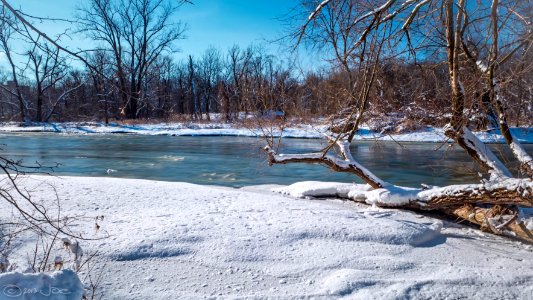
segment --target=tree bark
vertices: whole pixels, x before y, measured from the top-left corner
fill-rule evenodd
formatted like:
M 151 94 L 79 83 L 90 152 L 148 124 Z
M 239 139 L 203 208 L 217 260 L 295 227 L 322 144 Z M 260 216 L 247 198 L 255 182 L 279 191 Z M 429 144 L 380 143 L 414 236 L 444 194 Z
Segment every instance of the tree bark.
M 509 237 L 516 238 L 529 243 L 533 243 L 533 232 L 530 230 L 521 222 L 517 219 L 518 212 L 500 206 L 496 206 L 492 208 L 483 208 L 474 206 L 470 204 L 460 206 L 447 208 L 441 210 L 445 213 L 462 219 L 479 226 L 481 230 L 500 235 L 504 235 Z M 502 219 L 504 218 L 508 218 L 499 225 L 495 226 L 491 224 L 491 219 Z

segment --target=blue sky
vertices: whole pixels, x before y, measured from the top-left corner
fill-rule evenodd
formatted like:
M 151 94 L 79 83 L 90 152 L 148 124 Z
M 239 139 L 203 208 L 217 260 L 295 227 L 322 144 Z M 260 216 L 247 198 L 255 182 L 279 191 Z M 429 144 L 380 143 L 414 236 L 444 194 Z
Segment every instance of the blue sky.
M 187 39 L 179 41 L 176 45 L 181 51 L 175 55 L 178 60 L 191 54 L 198 57 L 211 45 L 223 51 L 236 44 L 244 48 L 252 43 L 264 45 L 270 53 L 281 55 L 287 53 L 286 48 L 271 42 L 284 34 L 284 24 L 278 19 L 288 13 L 299 2 L 286 0 L 193 0 L 193 4 L 187 4 L 181 7 L 176 15 L 176 20 L 182 20 L 188 24 L 188 29 L 186 33 Z M 43 17 L 74 19 L 76 7 L 83 4 L 84 0 L 10 0 L 12 5 L 31 15 Z M 61 22 L 37 22 L 38 27 L 50 35 L 56 35 L 72 25 Z M 61 43 L 68 45 L 70 49 L 85 48 L 92 42 L 73 35 L 72 39 L 64 38 Z
M 295 5 L 296 1 L 277 0 L 269 1 L 245 0 L 196 0 L 193 5 L 185 5 L 180 11 L 181 19 L 189 23 L 188 39 L 183 42 L 181 47 L 184 53 L 193 53 L 204 50 L 210 45 L 214 45 L 222 49 L 226 49 L 236 43 L 242 46 L 246 46 L 251 43 L 267 43 L 277 38 L 283 34 L 283 27 L 281 22 L 277 19 L 285 14 Z

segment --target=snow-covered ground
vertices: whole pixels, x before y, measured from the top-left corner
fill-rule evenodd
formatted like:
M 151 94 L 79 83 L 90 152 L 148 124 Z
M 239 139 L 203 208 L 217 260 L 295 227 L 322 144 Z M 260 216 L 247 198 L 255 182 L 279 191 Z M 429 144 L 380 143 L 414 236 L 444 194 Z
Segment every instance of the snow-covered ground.
M 94 241 L 81 241 L 84 252 L 101 251 L 100 260 L 105 263 L 101 288 L 105 294 L 104 299 L 185 299 L 210 298 L 328 298 L 346 297 L 352 299 L 533 299 L 533 250 L 532 246 L 494 236 L 457 224 L 401 210 L 387 210 L 334 199 L 298 199 L 272 192 L 273 186 L 258 186 L 239 189 L 131 179 L 34 176 L 23 180 L 21 184 L 33 190 L 36 198 L 54 198 L 54 190 L 46 182 L 55 187 L 63 204 L 62 210 L 69 214 L 81 213 L 91 217 L 106 216 L 100 223 L 100 233 L 109 232 L 110 238 Z M 23 268 L 25 261 L 23 253 L 31 244 L 19 247 L 18 256 L 9 259 Z M 86 228 L 77 225 L 77 230 L 85 230 L 88 237 L 96 235 L 92 223 Z M 332 192 L 326 187 L 315 192 Z
M 149 135 L 199 136 L 263 136 L 263 131 L 257 128 L 247 128 L 237 125 L 222 123 L 192 123 L 168 123 L 131 125 L 114 123 L 107 125 L 100 123 L 37 123 L 21 127 L 19 123 L 0 123 L 0 132 L 51 132 L 77 134 L 110 134 L 117 133 Z M 445 135 L 442 128 L 427 127 L 423 130 L 408 133 L 390 134 L 383 134 L 371 130 L 363 126 L 354 138 L 358 140 L 377 140 L 411 142 L 439 142 L 448 140 Z M 315 125 L 303 124 L 285 128 L 283 132 L 275 131 L 274 135 L 292 138 L 322 138 L 327 127 L 323 125 Z M 533 128 L 511 128 L 512 132 L 516 139 L 523 143 L 533 143 Z M 484 142 L 495 143 L 503 143 L 504 139 L 497 130 L 474 133 Z

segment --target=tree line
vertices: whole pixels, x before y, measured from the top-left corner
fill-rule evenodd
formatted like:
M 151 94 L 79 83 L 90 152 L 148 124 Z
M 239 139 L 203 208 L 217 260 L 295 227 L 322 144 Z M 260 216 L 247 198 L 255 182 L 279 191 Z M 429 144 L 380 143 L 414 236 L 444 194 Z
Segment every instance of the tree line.
M 408 128 L 423 125 L 444 125 L 449 117 L 442 112 L 450 105 L 450 88 L 447 67 L 442 53 L 432 53 L 428 46 L 416 60 L 408 52 L 366 61 L 376 61 L 373 84 L 366 89 L 365 75 L 368 70 L 361 66 L 365 55 L 349 55 L 352 33 L 341 28 L 350 28 L 346 22 L 353 21 L 347 13 L 354 12 L 353 7 L 332 7 L 318 16 L 314 31 L 307 31 L 306 41 L 312 44 L 314 50 L 321 51 L 320 45 L 331 45 L 320 67 L 303 69 L 290 59 L 284 60 L 256 45 L 245 47 L 236 45 L 226 50 L 211 47 L 203 53 L 191 55 L 179 62 L 172 58 L 179 43 L 187 43 L 184 24 L 174 22 L 173 18 L 182 2 L 137 0 L 133 1 L 111 0 L 91 0 L 77 9 L 76 22 L 69 21 L 76 29 L 75 34 L 95 41 L 95 49 L 70 53 L 61 50 L 53 41 L 42 38 L 3 4 L 1 8 L 0 48 L 10 67 L 0 70 L 0 119 L 6 120 L 45 122 L 58 121 L 108 121 L 134 119 L 182 120 L 211 120 L 213 112 L 226 122 L 237 121 L 241 115 L 249 116 L 317 118 L 334 114 L 353 103 L 362 90 L 366 90 L 366 120 L 374 120 L 374 126 L 386 130 L 390 124 L 400 119 Z M 516 80 L 508 80 L 504 90 L 509 119 L 513 125 L 530 125 L 533 118 L 532 78 L 530 69 L 522 60 L 530 58 L 532 53 L 528 50 L 513 54 L 506 65 Z M 474 68 L 465 65 L 461 70 L 465 91 L 468 95 L 465 105 L 477 127 L 490 127 L 491 106 L 483 105 L 483 83 Z M 481 52 L 487 49 L 477 49 L 474 41 L 468 41 L 468 48 Z M 82 61 L 82 67 L 72 65 L 72 58 Z M 343 1 L 347 5 L 355 5 L 357 1 Z

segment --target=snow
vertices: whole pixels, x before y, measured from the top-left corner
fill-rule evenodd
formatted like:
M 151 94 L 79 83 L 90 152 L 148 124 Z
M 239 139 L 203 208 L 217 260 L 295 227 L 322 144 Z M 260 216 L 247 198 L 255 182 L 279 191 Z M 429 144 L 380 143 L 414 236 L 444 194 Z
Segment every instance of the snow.
M 288 186 L 277 188 L 273 188 L 271 191 L 299 198 L 312 197 L 336 197 L 360 201 L 371 205 L 384 204 L 391 206 L 397 206 L 406 204 L 419 198 L 420 189 L 396 186 L 387 184 L 386 188 L 374 189 L 369 185 L 365 184 L 356 184 L 328 182 L 306 181 L 294 183 Z
M 339 140 L 335 143 L 337 144 L 342 155 L 345 159 L 345 163 L 346 163 L 351 167 L 353 167 L 360 171 L 364 176 L 380 186 L 384 186 L 388 184 L 383 181 L 369 170 L 365 167 L 357 162 L 354 158 L 351 153 L 350 147 L 351 143 L 346 140 Z
M 239 125 L 224 123 L 194 123 L 190 122 L 184 123 L 169 123 L 129 125 L 112 123 L 108 125 L 101 123 L 36 123 L 21 127 L 19 123 L 9 122 L 0 124 L 0 132 L 10 133 L 44 132 L 52 132 L 70 134 L 128 134 L 151 135 L 192 136 L 240 136 L 259 137 L 263 135 L 263 131 L 258 128 L 245 128 Z M 371 130 L 367 127 L 362 126 L 355 136 L 353 140 L 373 140 L 407 142 L 438 142 L 449 141 L 442 128 L 428 126 L 421 130 L 406 133 L 392 134 L 384 134 Z M 323 125 L 302 124 L 297 126 L 289 126 L 283 130 L 282 137 L 293 138 L 310 138 L 319 139 L 323 138 L 327 127 Z M 510 128 L 514 138 L 521 143 L 533 143 L 533 128 Z M 483 142 L 494 143 L 505 143 L 503 136 L 496 130 L 473 133 Z M 274 135 L 278 136 L 282 133 L 275 130 Z
M 325 182 L 313 181 L 305 181 L 303 182 L 298 182 L 293 184 L 288 187 L 274 188 L 273 191 L 294 197 L 299 198 L 303 198 L 311 196 L 314 197 L 322 197 L 329 196 L 331 197 L 336 195 L 343 198 L 346 198 L 349 192 L 354 186 L 354 184 L 346 183 Z M 357 186 L 361 189 L 369 190 L 372 188 L 368 185 L 361 184 Z
M 514 141 L 510 143 L 510 147 L 516 157 L 521 164 L 526 164 L 530 166 L 533 170 L 533 161 L 532 157 L 528 154 L 520 144 Z
M 488 70 L 488 68 L 486 64 L 482 61 L 478 60 L 477 62 L 476 60 L 476 64 L 481 72 L 484 73 L 486 73 Z
M 413 199 L 416 199 L 420 189 L 404 187 L 393 186 L 389 186 L 385 189 L 377 189 L 369 191 L 367 195 L 366 203 L 376 205 L 380 203 L 384 203 L 390 206 L 399 206 L 407 204 Z M 351 193 L 348 195 L 352 195 L 355 193 Z
M 83 294 L 83 287 L 77 275 L 74 271 L 66 269 L 66 270 L 56 272 L 48 274 L 43 273 L 33 274 L 14 272 L 0 274 L 0 299 L 49 300 L 60 300 L 81 299 Z
M 467 191 L 470 191 L 474 194 L 480 194 L 481 189 L 491 192 L 501 189 L 516 191 L 517 194 L 527 198 L 529 193 L 533 188 L 533 183 L 531 179 L 507 178 L 507 179 L 495 181 L 486 181 L 481 184 L 469 184 L 453 185 L 422 191 L 419 193 L 419 197 L 428 199 L 439 196 L 463 194 Z
M 254 129 L 235 126 L 231 124 L 221 123 L 169 123 L 132 125 L 111 123 L 107 126 L 102 123 L 37 123 L 22 127 L 17 123 L 3 123 L 0 127 L 0 132 L 51 132 L 73 134 L 128 134 L 151 135 L 190 136 L 252 136 L 250 137 L 262 136 L 263 131 L 258 128 Z M 288 137 L 299 138 L 318 138 L 319 135 L 316 129 L 309 125 L 303 125 L 296 127 L 284 130 L 283 135 Z M 279 131 L 275 134 L 279 135 Z
M 289 196 L 271 192 L 272 186 L 258 186 L 239 189 L 171 182 L 109 178 L 31 176 L 23 178 L 22 185 L 32 191 L 35 199 L 55 198 L 54 189 L 62 200 L 62 211 L 71 214 L 83 213 L 88 217 L 105 216 L 99 223 L 101 232 L 109 232 L 110 238 L 93 241 L 79 241 L 84 253 L 100 252 L 99 260 L 104 263 L 101 288 L 105 299 L 176 299 L 221 298 L 326 298 L 346 296 L 352 299 L 450 298 L 532 299 L 533 247 L 494 236 L 457 224 L 402 210 L 388 210 L 335 199 L 296 199 L 291 196 L 306 197 L 334 192 L 347 193 L 348 184 L 309 182 L 293 185 Z M 8 258 L 23 269 L 26 263 L 25 252 L 33 249 L 30 239 Z M 94 224 L 80 223 L 75 229 L 85 231 L 86 237 L 95 237 Z M 10 216 L 4 209 L 0 217 Z
M 430 2 L 430 0 L 424 0 L 420 2 L 413 8 L 413 9 L 411 13 L 404 23 L 402 27 L 402 30 L 406 30 L 410 25 L 412 21 L 417 15 L 420 8 Z M 402 8 L 408 4 L 413 1 L 407 1 L 402 4 Z
M 378 15 L 376 14 L 381 13 L 388 9 L 393 3 L 394 5 L 395 0 L 389 0 L 382 4 L 381 6 L 377 7 L 356 19 L 353 23 L 352 26 L 354 26 L 365 19 L 373 15 Z
M 476 137 L 468 128 L 464 127 L 463 129 L 465 144 L 469 145 L 470 148 L 475 150 L 480 160 L 490 167 L 491 179 L 501 179 L 505 178 L 512 177 L 512 175 L 506 167 L 494 154 L 489 148 L 489 147 Z
M 524 221 L 526 228 L 533 231 L 533 216 L 533 208 L 522 208 L 520 209 L 519 220 L 520 220 Z

